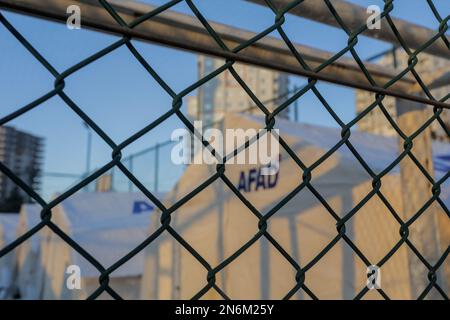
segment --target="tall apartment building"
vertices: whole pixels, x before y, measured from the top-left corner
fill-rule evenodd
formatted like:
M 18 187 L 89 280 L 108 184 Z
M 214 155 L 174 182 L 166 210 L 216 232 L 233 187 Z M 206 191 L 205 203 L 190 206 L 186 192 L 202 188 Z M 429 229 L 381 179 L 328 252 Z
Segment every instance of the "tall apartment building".
M 360 130 L 376 134 L 391 136 L 397 135 L 380 110 L 377 108 L 361 119 L 358 123 Z M 450 72 L 450 60 L 433 56 L 428 54 L 420 54 L 418 63 L 414 69 L 420 74 L 431 74 L 436 71 L 446 70 Z M 379 64 L 389 67 L 399 72 L 407 67 L 408 56 L 403 49 L 398 49 L 393 52 L 387 54 L 380 59 Z M 360 113 L 375 101 L 375 95 L 366 91 L 358 91 L 356 93 L 356 112 Z M 431 129 L 432 137 L 437 140 L 446 141 L 450 141 L 450 139 L 440 125 L 436 121 L 432 123 Z M 387 97 L 383 100 L 383 104 L 393 119 L 396 120 L 397 114 L 395 103 L 395 98 Z M 431 90 L 431 92 L 435 98 L 439 100 L 450 93 L 450 85 Z M 450 110 L 444 110 L 440 116 L 450 129 Z
M 220 120 L 224 116 L 225 112 L 239 112 L 250 109 L 249 113 L 256 113 L 261 114 L 260 110 L 255 108 L 251 109 L 255 104 L 248 95 L 234 78 L 229 71 L 225 71 L 220 74 L 200 87 L 197 92 L 197 96 L 192 96 L 188 98 L 188 114 L 192 120 L 201 120 L 206 124 Z M 239 75 L 261 102 L 271 111 L 275 108 L 287 97 L 289 81 L 288 75 L 282 73 L 269 70 L 236 63 L 233 67 Z M 217 69 L 224 64 L 223 60 L 202 56 L 198 56 L 198 77 L 202 78 Z M 287 110 L 283 110 L 278 116 L 287 118 L 288 114 Z
M 34 188 L 34 190 L 38 190 L 40 185 L 40 180 L 42 157 L 43 139 L 21 131 L 9 126 L 0 126 L 0 162 L 6 166 L 28 185 Z M 0 211 L 17 212 L 21 203 L 29 201 L 28 195 L 22 190 L 9 178 L 0 172 Z

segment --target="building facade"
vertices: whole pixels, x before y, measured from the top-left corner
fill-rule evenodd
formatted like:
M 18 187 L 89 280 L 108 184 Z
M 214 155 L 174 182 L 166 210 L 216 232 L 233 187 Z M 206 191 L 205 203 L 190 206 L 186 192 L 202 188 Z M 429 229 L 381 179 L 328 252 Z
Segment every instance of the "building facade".
M 7 167 L 23 181 L 34 190 L 39 190 L 40 186 L 40 181 L 42 162 L 43 139 L 21 131 L 9 126 L 0 126 L 0 162 Z M 10 179 L 0 171 L 0 211 L 7 212 L 17 212 L 21 204 L 30 200 L 28 195 L 22 190 Z
M 188 97 L 188 114 L 192 120 L 202 120 L 204 124 L 212 123 L 221 120 L 226 112 L 241 112 L 245 111 L 251 114 L 262 114 L 250 97 L 239 84 L 228 70 L 226 70 L 201 86 L 197 91 L 197 95 Z M 242 79 L 263 104 L 270 110 L 274 110 L 279 104 L 287 98 L 289 82 L 288 75 L 282 73 L 269 70 L 236 63 L 233 67 Z M 198 56 L 198 77 L 201 79 L 220 67 L 224 64 L 223 60 L 202 56 Z M 288 114 L 287 110 L 283 110 L 278 116 L 287 118 Z
M 378 107 L 373 110 L 358 122 L 360 130 L 380 135 L 393 136 L 397 135 L 393 127 L 389 124 L 384 115 Z M 428 54 L 423 53 L 418 56 L 419 61 L 415 68 L 419 75 L 432 74 L 433 72 L 445 70 L 450 71 L 450 60 L 433 56 Z M 394 69 L 399 73 L 407 67 L 408 63 L 408 57 L 404 50 L 400 48 L 387 54 L 380 59 L 379 64 Z M 356 90 L 356 110 L 358 114 L 362 112 L 375 101 L 375 94 L 365 91 Z M 449 137 L 436 120 L 431 124 L 431 132 L 433 139 L 443 141 L 450 141 Z M 383 104 L 392 118 L 396 121 L 397 117 L 397 112 L 395 104 L 395 98 L 389 97 L 385 97 Z M 450 93 L 450 85 L 431 90 L 432 95 L 438 100 L 442 99 Z M 450 128 L 450 110 L 444 110 L 441 115 L 442 120 L 446 123 L 447 127 Z

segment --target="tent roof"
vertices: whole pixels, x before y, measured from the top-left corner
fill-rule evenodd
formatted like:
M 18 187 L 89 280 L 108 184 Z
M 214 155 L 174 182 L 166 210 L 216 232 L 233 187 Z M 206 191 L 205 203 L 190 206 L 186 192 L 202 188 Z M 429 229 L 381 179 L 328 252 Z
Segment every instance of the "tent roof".
M 32 227 L 39 223 L 41 220 L 40 216 L 42 209 L 41 205 L 35 204 L 25 204 L 21 206 L 21 210 L 20 213 L 22 213 L 26 216 L 27 222 L 27 224 Z
M 280 135 L 285 138 L 301 159 L 307 162 L 318 159 L 318 155 L 306 154 L 313 149 L 319 154 L 323 154 L 335 146 L 341 139 L 341 129 L 316 125 L 297 123 L 283 119 L 277 119 L 275 127 L 280 130 Z M 352 129 L 350 140 L 353 146 L 373 171 L 379 173 L 389 166 L 398 157 L 398 137 L 389 137 L 367 133 Z M 320 185 L 329 191 L 326 195 L 330 197 L 340 188 L 332 190 L 334 185 L 346 186 L 357 185 L 364 181 L 370 180 L 370 176 L 344 143 L 333 155 L 334 159 L 339 159 L 339 166 L 323 175 L 315 177 L 314 183 L 316 187 Z M 222 122 L 216 124 L 222 129 L 241 128 L 265 128 L 265 117 L 245 114 L 228 113 Z M 215 168 L 204 169 L 209 166 L 189 165 L 184 174 L 166 200 L 171 203 L 180 195 L 189 190 L 192 184 L 192 176 L 198 176 L 202 171 L 205 177 L 210 177 Z M 433 147 L 435 176 L 437 181 L 450 170 L 450 143 L 434 142 Z M 441 187 L 441 199 L 450 206 L 450 179 L 446 179 Z M 390 171 L 389 175 L 398 174 L 400 169 L 398 165 Z M 203 171 L 212 169 L 211 173 Z M 307 202 L 301 202 L 307 206 Z
M 146 205 L 154 207 L 150 200 L 144 195 L 138 192 L 89 192 L 85 193 L 78 193 L 61 202 L 61 207 L 69 223 L 73 233 L 77 233 L 77 230 L 83 230 L 95 226 L 103 226 L 106 221 L 114 221 L 129 217 L 141 217 L 144 213 L 148 213 L 152 210 L 145 210 Z M 139 212 L 134 212 L 135 207 L 140 209 Z M 161 195 L 155 195 L 159 198 Z
M 21 232 L 25 232 L 29 230 L 38 224 L 41 220 L 40 216 L 42 209 L 41 205 L 35 204 L 23 204 L 21 208 L 20 214 L 25 216 L 26 222 L 25 226 L 26 230 L 20 230 Z M 41 232 L 38 232 L 32 236 L 29 240 L 31 243 L 31 247 L 34 252 L 38 252 L 39 248 Z
M 148 236 L 150 217 L 146 216 L 147 224 L 139 224 L 133 227 L 104 229 L 100 230 L 90 230 L 73 237 L 76 242 L 87 251 L 106 268 L 109 267 L 136 247 Z M 111 274 L 116 277 L 135 276 L 141 275 L 143 271 L 144 261 L 144 253 L 140 252 L 123 266 L 122 266 Z M 72 255 L 74 259 L 74 263 L 80 266 L 83 277 L 97 277 L 100 275 L 97 269 L 76 252 L 74 251 Z
M 105 192 L 107 193 L 79 193 L 67 199 L 60 204 L 69 224 L 69 232 L 72 238 L 99 261 L 104 267 L 108 267 L 137 246 L 141 242 L 145 239 L 148 234 L 149 224 L 151 220 L 149 216 L 153 210 L 154 206 L 146 196 L 140 193 Z M 116 276 L 136 276 L 142 274 L 144 259 L 144 255 L 140 253 L 112 274 Z M 84 276 L 95 277 L 99 275 L 98 271 L 88 262 L 77 253 L 73 251 L 74 262 L 80 266 Z M 159 200 L 162 195 L 155 195 Z
M 371 134 L 366 132 L 352 130 L 351 135 L 349 140 L 358 152 L 373 170 L 378 173 L 386 168 L 395 159 L 398 154 L 398 149 L 397 138 Z M 334 128 L 308 124 L 298 123 L 283 119 L 277 119 L 275 128 L 279 129 L 281 135 L 287 135 L 300 138 L 309 143 L 325 150 L 331 149 L 341 138 L 341 130 L 338 128 Z M 439 142 L 433 142 L 433 152 L 437 179 L 450 170 L 450 144 Z M 357 162 L 357 160 L 345 145 L 340 147 L 337 151 L 342 158 L 349 161 Z M 241 114 L 240 116 L 258 123 L 262 129 L 265 124 L 264 118 L 260 116 L 248 115 Z M 398 172 L 398 166 L 391 171 Z
M 15 240 L 16 236 L 16 232 L 19 219 L 19 214 L 15 213 L 0 213 L 0 223 L 3 227 L 4 237 L 5 246 Z

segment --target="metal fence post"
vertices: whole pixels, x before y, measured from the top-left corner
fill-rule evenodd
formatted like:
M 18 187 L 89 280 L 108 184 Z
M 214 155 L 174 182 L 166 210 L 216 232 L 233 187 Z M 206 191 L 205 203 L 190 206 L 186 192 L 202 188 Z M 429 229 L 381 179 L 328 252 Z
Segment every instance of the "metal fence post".
M 400 170 L 403 202 L 402 219 L 406 222 L 412 218 L 432 196 L 430 183 L 420 171 L 416 164 L 406 156 L 400 163 Z M 416 220 L 408 226 L 409 236 L 414 238 L 413 244 L 424 258 L 432 264 L 437 262 L 439 249 L 436 215 L 436 209 L 434 201 L 423 214 Z M 408 101 L 397 99 L 396 104 L 398 116 L 398 124 L 400 128 L 409 138 L 420 125 L 424 124 L 430 116 L 430 111 L 426 106 Z M 413 147 L 412 152 L 417 159 L 425 168 L 432 177 L 434 170 L 433 164 L 431 132 L 429 126 L 419 135 L 413 139 Z M 413 299 L 419 297 L 422 292 L 429 283 L 426 276 L 430 272 L 427 268 L 409 248 L 408 250 L 408 259 L 411 282 L 411 293 Z M 438 299 L 436 292 L 432 290 L 426 297 L 433 299 Z M 399 139 L 399 151 L 403 152 L 405 148 L 403 139 Z

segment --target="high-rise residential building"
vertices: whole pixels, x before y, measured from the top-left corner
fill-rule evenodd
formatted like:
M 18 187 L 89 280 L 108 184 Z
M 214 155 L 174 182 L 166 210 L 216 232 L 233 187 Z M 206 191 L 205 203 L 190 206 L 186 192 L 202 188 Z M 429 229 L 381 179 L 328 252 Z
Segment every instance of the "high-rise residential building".
M 251 114 L 254 113 L 262 114 L 260 110 L 255 108 L 255 104 L 250 97 L 239 84 L 228 70 L 226 70 L 201 86 L 197 91 L 197 95 L 188 98 L 188 113 L 192 120 L 202 120 L 205 125 L 220 120 L 224 116 L 225 112 L 239 112 L 246 111 Z M 236 63 L 233 67 L 242 79 L 263 104 L 270 110 L 274 110 L 281 102 L 287 99 L 289 82 L 288 75 L 283 73 Z M 198 73 L 199 79 L 206 76 L 224 64 L 223 60 L 213 58 L 204 56 L 198 56 Z M 287 110 L 283 110 L 278 116 L 287 118 L 288 114 Z
M 391 136 L 398 135 L 388 122 L 379 108 L 376 108 L 358 122 L 360 130 L 376 134 Z M 418 62 L 415 68 L 419 75 L 438 73 L 437 71 L 445 70 L 450 71 L 450 60 L 433 56 L 428 54 L 423 53 L 418 56 Z M 391 68 L 399 73 L 408 66 L 408 57 L 404 50 L 399 48 L 383 56 L 378 63 L 384 66 Z M 369 92 L 356 90 L 356 110 L 358 114 L 363 111 L 375 101 L 375 95 Z M 436 120 L 431 124 L 431 133 L 434 140 L 450 141 L 449 137 Z M 385 97 L 383 104 L 392 118 L 396 121 L 397 117 L 397 112 L 395 102 L 395 98 L 391 97 Z M 432 95 L 438 100 L 441 99 L 450 93 L 450 85 L 431 90 Z M 444 110 L 440 116 L 450 129 L 450 110 Z
M 43 139 L 8 126 L 0 126 L 0 162 L 10 169 L 16 175 L 29 186 L 35 190 L 39 190 L 40 184 L 41 167 L 42 161 Z M 21 204 L 30 200 L 28 195 L 11 180 L 7 176 L 0 172 L 0 211 L 7 212 L 17 212 Z

